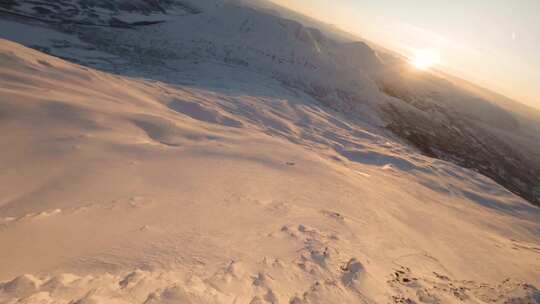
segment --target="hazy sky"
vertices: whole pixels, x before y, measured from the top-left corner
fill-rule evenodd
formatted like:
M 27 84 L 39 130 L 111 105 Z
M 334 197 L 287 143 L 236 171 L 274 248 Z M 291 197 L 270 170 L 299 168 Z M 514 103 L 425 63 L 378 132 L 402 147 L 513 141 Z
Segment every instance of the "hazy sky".
M 431 49 L 440 53 L 441 65 L 449 71 L 481 85 L 528 104 L 540 108 L 540 0 L 352 0 L 273 0 L 278 3 L 290 7 L 364 37 L 368 40 L 408 55 L 416 50 Z

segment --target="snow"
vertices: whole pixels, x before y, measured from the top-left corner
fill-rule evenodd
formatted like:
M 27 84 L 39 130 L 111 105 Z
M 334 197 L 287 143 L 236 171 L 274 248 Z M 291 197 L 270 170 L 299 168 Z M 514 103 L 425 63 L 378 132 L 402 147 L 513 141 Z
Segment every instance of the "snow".
M 0 279 L 0 303 L 484 303 L 540 303 L 540 210 L 485 176 L 445 161 L 426 157 L 383 127 L 392 121 L 382 110 L 388 105 L 411 115 L 411 121 L 433 120 L 444 124 L 448 118 L 471 124 L 448 124 L 460 136 L 470 128 L 518 149 L 522 159 L 537 164 L 539 124 L 534 113 L 520 107 L 517 117 L 512 103 L 487 103 L 441 78 L 406 71 L 362 42 L 351 42 L 285 18 L 291 12 L 267 13 L 268 4 L 247 5 L 236 1 L 203 0 L 184 2 L 202 11 L 191 16 L 179 6 L 149 13 L 92 8 L 98 22 L 114 17 L 127 22 L 165 20 L 165 23 L 133 29 L 83 27 L 58 28 L 41 22 L 8 18 L 0 20 L 0 63 Z M 11 41 L 44 50 L 67 61 L 32 50 Z M 31 13 L 32 6 L 21 4 L 15 9 Z M 404 99 L 383 92 L 386 85 Z
M 5 40 L 0 40 L 0 127 L 3 142 L 0 157 L 0 303 L 413 303 L 538 302 L 540 278 L 540 210 L 482 175 L 444 161 L 428 158 L 398 141 L 375 124 L 343 115 L 272 77 L 250 70 L 209 62 L 186 73 L 178 82 L 114 75 L 70 63 Z

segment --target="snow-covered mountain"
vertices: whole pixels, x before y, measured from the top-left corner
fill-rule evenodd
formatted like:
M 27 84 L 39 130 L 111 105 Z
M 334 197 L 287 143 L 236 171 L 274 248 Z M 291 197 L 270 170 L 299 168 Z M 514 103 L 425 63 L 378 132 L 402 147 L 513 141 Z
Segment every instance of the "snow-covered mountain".
M 376 50 L 362 41 L 347 41 L 344 35 L 329 32 L 309 20 L 290 20 L 293 14 L 262 2 L 205 0 L 195 1 L 127 1 L 69 0 L 56 1 L 0 1 L 0 57 L 0 129 L 3 145 L 0 158 L 0 303 L 481 303 L 540 303 L 540 210 L 528 202 L 538 202 L 539 121 L 535 112 L 446 75 L 412 72 L 400 59 Z
M 101 1 L 82 0 L 57 3 L 33 1 L 4 4 L 5 14 L 3 36 L 72 61 L 121 74 L 146 76 L 151 73 L 154 79 L 167 80 L 186 76 L 181 71 L 200 62 L 217 62 L 272 76 L 291 88 L 299 89 L 334 109 L 373 121 L 378 120 L 396 135 L 416 146 L 427 155 L 451 161 L 489 176 L 508 189 L 535 204 L 539 204 L 540 164 L 540 124 L 538 111 L 530 109 L 525 112 L 537 112 L 536 119 L 528 120 L 514 110 L 519 106 L 502 107 L 497 101 L 464 89 L 444 76 L 411 71 L 404 61 L 384 54 L 384 60 L 364 42 L 344 41 L 322 31 L 283 17 L 274 6 L 238 1 Z M 36 27 L 41 31 L 52 29 L 57 33 L 38 38 Z M 28 22 L 24 29 L 13 23 Z M 20 16 L 38 17 L 41 21 Z

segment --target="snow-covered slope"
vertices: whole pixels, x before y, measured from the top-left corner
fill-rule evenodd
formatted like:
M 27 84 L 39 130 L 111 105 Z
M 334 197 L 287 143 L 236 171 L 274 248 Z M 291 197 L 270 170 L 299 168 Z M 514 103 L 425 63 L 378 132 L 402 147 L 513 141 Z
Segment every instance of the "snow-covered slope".
M 523 110 L 477 90 L 470 90 L 442 75 L 413 72 L 403 60 L 387 54 L 378 54 L 364 42 L 346 41 L 338 35 L 310 27 L 318 24 L 300 17 L 302 23 L 287 18 L 295 15 L 263 2 L 206 0 L 202 1 L 125 1 L 67 0 L 58 5 L 46 1 L 20 1 L 12 5 L 2 4 L 1 36 L 77 63 L 124 75 L 138 76 L 176 83 L 188 83 L 201 76 L 212 77 L 206 67 L 218 63 L 251 73 L 263 74 L 279 81 L 285 86 L 300 90 L 332 108 L 376 125 L 383 126 L 427 155 L 447 160 L 482 173 L 534 204 L 540 203 L 540 122 L 540 113 L 533 109 Z
M 445 302 L 538 301 L 539 267 L 540 211 L 483 176 L 448 163 L 427 158 L 358 122 L 348 120 L 300 92 L 284 89 L 279 82 L 253 74 L 238 82 L 225 78 L 218 88 L 200 78 L 199 86 L 177 85 L 111 75 L 68 63 L 3 40 L 0 45 L 1 111 L 2 148 L 1 155 L 0 256 L 1 302 L 39 303 L 248 303 Z
M 2 39 L 0 45 L 0 177 L 0 303 L 459 303 L 540 303 L 540 210 L 479 173 L 422 154 L 380 126 L 388 123 L 384 105 L 390 104 L 402 112 L 413 99 L 395 99 L 378 90 L 387 74 L 384 61 L 364 43 L 340 43 L 315 30 L 252 8 L 201 0 L 200 13 L 179 13 L 183 8 L 172 5 L 163 11 L 106 9 L 98 20 L 129 13 L 129 22 L 156 16 L 167 22 L 137 28 L 66 26 L 2 14 L 0 35 L 68 59 L 71 63 Z

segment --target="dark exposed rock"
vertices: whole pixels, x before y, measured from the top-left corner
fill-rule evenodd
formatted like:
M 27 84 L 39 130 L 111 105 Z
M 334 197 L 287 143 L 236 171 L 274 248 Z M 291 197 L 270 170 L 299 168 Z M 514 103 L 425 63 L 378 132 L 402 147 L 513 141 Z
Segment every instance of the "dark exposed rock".
M 494 134 L 496 127 L 488 127 L 442 105 L 438 105 L 429 100 L 416 96 L 404 94 L 390 87 L 383 87 L 384 92 L 405 102 L 409 107 L 398 106 L 394 104 L 384 105 L 382 109 L 389 121 L 387 128 L 394 133 L 415 146 L 427 156 L 442 159 L 476 171 L 492 179 L 512 192 L 524 198 L 533 204 L 540 206 L 540 195 L 535 187 L 540 184 L 540 164 L 525 156 L 518 147 L 513 147 L 511 143 Z M 504 124 L 510 128 L 514 122 L 510 117 Z
M 94 26 L 107 26 L 125 28 L 132 26 L 139 26 L 156 24 L 162 22 L 158 20 L 154 21 L 142 21 L 133 23 L 127 22 L 114 16 L 121 12 L 133 12 L 145 15 L 158 12 L 166 14 L 168 9 L 175 7 L 182 9 L 188 14 L 196 14 L 201 12 L 200 10 L 188 3 L 182 1 L 168 0 L 118 0 L 114 1 L 98 0 L 70 0 L 48 1 L 42 0 L 24 1 L 25 6 L 21 6 L 23 1 L 18 2 L 10 0 L 2 0 L 0 3 L 0 8 L 4 14 L 9 14 L 38 20 L 64 24 L 72 24 Z M 102 13 L 107 10 L 109 13 Z M 101 10 L 98 14 L 97 10 Z

